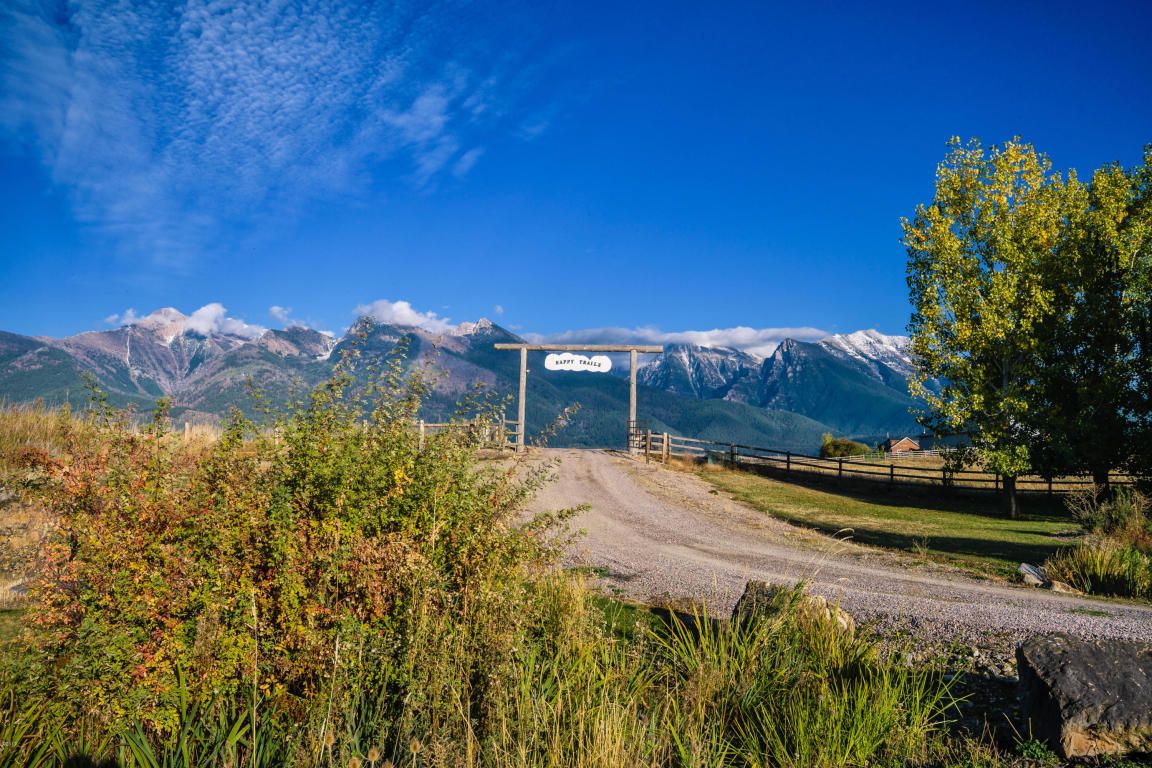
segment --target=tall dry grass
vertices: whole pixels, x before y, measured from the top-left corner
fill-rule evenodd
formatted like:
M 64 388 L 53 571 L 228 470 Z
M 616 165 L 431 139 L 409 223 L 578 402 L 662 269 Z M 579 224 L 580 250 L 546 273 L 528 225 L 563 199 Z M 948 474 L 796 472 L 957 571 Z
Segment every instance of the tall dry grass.
M 1152 505 L 1142 492 L 1129 488 L 1117 488 L 1110 497 L 1095 489 L 1070 495 L 1066 505 L 1086 531 L 1085 540 L 1073 547 L 1062 550 L 1044 563 L 1044 571 L 1049 578 L 1067 583 L 1085 593 L 1152 599 Z

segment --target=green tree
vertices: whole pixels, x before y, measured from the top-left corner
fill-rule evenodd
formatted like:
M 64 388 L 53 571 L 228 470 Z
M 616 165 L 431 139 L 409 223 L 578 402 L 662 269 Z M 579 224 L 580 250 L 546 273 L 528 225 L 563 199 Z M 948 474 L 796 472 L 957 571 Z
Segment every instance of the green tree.
M 1134 348 L 1132 418 L 1135 425 L 1135 436 L 1130 457 L 1130 469 L 1148 481 L 1152 479 L 1152 144 L 1145 148 L 1144 163 L 1130 174 L 1132 223 L 1129 225 L 1134 256 L 1128 297 L 1131 310 L 1131 326 Z
M 1029 447 L 1035 436 L 1029 407 L 1034 403 L 1039 341 L 1036 330 L 1053 312 L 1054 292 L 1046 278 L 1057 255 L 1069 201 L 1080 188 L 1077 182 L 1052 173 L 1049 159 L 1018 139 L 985 150 L 975 139 L 965 144 L 954 138 L 937 172 L 933 203 L 917 206 L 913 220 L 901 220 L 908 257 L 908 282 L 913 313 L 910 323 L 911 351 L 919 367 L 911 382 L 912 393 L 926 400 L 928 409 L 919 416 L 922 423 L 938 434 L 966 433 L 987 468 L 1003 475 L 1005 507 L 1011 517 L 1017 514 L 1016 477 L 1029 468 Z M 941 382 L 938 392 L 924 386 L 930 378 Z
M 1147 403 L 1141 404 L 1136 381 L 1146 375 L 1137 358 L 1140 348 L 1138 327 L 1147 311 L 1147 299 L 1140 296 L 1139 283 L 1148 270 L 1149 244 L 1152 239 L 1152 198 L 1148 193 L 1152 146 L 1147 148 L 1144 165 L 1128 172 L 1116 163 L 1097 170 L 1088 185 L 1070 187 L 1068 215 L 1059 251 L 1049 276 L 1054 308 L 1037 329 L 1040 356 L 1037 383 L 1038 400 L 1032 411 L 1035 436 L 1032 453 L 1034 466 L 1049 475 L 1090 472 L 1098 488 L 1107 489 L 1110 470 L 1130 466 L 1142 413 L 1147 415 Z
M 820 458 L 836 458 L 867 455 L 870 451 L 869 446 L 845 437 L 835 437 L 830 433 L 825 433 L 822 438 L 822 444 L 819 450 Z

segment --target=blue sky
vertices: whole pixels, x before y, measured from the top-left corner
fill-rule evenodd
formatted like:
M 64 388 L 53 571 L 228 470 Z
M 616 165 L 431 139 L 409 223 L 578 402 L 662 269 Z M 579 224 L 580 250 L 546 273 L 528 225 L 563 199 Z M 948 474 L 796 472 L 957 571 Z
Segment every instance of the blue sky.
M 361 308 L 433 325 L 488 317 L 520 331 L 566 338 L 672 338 L 671 333 L 717 331 L 699 338 L 748 346 L 785 334 L 807 337 L 868 327 L 900 334 L 909 318 L 898 220 L 931 195 L 934 170 L 951 135 L 997 143 L 1018 134 L 1050 155 L 1056 168 L 1086 171 L 1108 162 L 1136 163 L 1152 133 L 1152 9 L 1148 2 L 901 4 L 447 2 L 385 5 L 348 2 L 4 2 L 0 20 L 0 330 L 57 336 L 103 327 L 169 304 L 187 312 L 219 302 L 230 317 L 270 328 L 297 321 L 339 333 Z

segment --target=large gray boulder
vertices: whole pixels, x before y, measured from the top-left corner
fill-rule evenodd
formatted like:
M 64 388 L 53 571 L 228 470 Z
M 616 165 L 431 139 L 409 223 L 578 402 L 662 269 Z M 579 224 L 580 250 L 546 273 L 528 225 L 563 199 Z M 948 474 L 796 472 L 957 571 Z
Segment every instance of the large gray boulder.
M 1033 636 L 1017 647 L 1017 655 L 1022 705 L 1034 737 L 1044 739 L 1066 758 L 1132 752 L 1152 752 L 1152 643 L 1109 640 L 1082 640 L 1063 633 Z

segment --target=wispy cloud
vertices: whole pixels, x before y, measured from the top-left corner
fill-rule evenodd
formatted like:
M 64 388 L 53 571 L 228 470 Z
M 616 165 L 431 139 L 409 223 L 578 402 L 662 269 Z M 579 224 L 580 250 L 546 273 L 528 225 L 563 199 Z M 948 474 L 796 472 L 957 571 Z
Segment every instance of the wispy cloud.
M 467 151 L 460 156 L 453 166 L 452 172 L 455 177 L 462 177 L 469 173 L 479 160 L 485 151 L 483 148 L 478 147 Z
M 609 327 L 567 331 L 556 334 L 526 334 L 527 338 L 538 342 L 604 344 L 634 343 L 639 344 L 695 344 L 700 346 L 733 348 L 762 357 L 769 356 L 784 339 L 789 338 L 801 341 L 814 341 L 827 337 L 829 332 L 811 327 L 754 328 L 738 326 L 730 328 L 706 330 L 665 331 L 652 327 L 627 328 Z
M 372 181 L 384 162 L 404 161 L 413 184 L 424 187 L 467 174 L 481 157 L 484 130 L 515 130 L 524 116 L 510 117 L 509 101 L 525 90 L 505 55 L 493 62 L 455 40 L 470 31 L 445 22 L 456 6 L 369 5 L 326 0 L 301 3 L 194 0 L 169 6 L 104 0 L 66 5 L 28 0 L 12 0 L 0 10 L 0 136 L 34 148 L 56 182 L 71 190 L 77 217 L 156 261 L 179 263 L 225 239 L 220 235 L 259 218 L 286 214 L 319 197 L 354 194 Z

